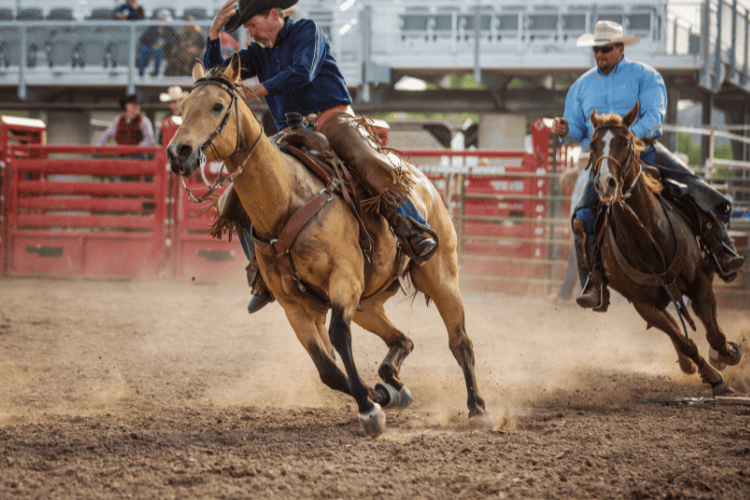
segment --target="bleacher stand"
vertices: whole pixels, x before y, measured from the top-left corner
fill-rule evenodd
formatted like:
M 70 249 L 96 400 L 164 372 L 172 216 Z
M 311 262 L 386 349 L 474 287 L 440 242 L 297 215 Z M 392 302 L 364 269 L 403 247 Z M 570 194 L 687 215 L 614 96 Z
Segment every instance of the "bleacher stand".
M 192 19 L 197 21 L 208 20 L 209 16 L 206 8 L 189 8 L 184 10 L 183 15 L 183 19 L 188 19 L 192 16 Z
M 57 8 L 52 8 L 49 13 L 46 17 L 47 20 L 68 21 L 75 21 L 72 8 L 59 7 Z
M 92 10 L 90 14 L 86 19 L 91 20 L 108 20 L 112 19 L 113 15 L 113 9 L 105 8 L 99 8 Z
M 0 21 L 12 21 L 14 18 L 13 14 L 13 10 L 8 8 L 0 8 Z

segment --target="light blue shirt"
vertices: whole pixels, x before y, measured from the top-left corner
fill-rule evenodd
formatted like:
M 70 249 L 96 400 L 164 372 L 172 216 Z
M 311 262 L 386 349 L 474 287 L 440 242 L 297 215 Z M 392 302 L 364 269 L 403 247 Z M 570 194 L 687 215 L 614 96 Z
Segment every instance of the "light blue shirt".
M 652 67 L 643 63 L 630 61 L 623 57 L 616 67 L 606 76 L 597 66 L 584 74 L 569 88 L 566 100 L 564 117 L 569 123 L 569 132 L 567 137 L 588 146 L 593 130 L 589 117 L 595 108 L 599 114 L 614 112 L 623 117 L 638 102 L 640 106 L 637 119 L 630 130 L 640 139 L 657 138 L 662 136 L 662 126 L 666 112 L 667 96 L 665 84 L 661 75 Z

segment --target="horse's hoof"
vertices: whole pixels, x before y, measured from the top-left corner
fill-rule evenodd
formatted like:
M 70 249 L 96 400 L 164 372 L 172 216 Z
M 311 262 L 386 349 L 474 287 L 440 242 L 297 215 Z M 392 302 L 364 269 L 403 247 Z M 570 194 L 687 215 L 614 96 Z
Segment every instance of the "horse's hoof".
M 732 342 L 727 342 L 727 345 L 734 349 L 735 354 L 728 356 L 723 356 L 719 354 L 719 358 L 721 362 L 725 363 L 726 365 L 733 366 L 737 365 L 740 361 L 742 357 L 741 351 L 739 347 L 736 343 Z
M 400 397 L 399 391 L 391 385 L 387 383 L 381 384 L 380 383 L 375 385 L 375 390 L 384 396 L 383 402 L 383 408 L 388 408 L 399 407 Z
M 398 408 L 406 408 L 411 405 L 413 400 L 412 395 L 408 388 L 404 385 L 399 392 L 399 399 Z
M 720 359 L 718 351 L 710 347 L 709 348 L 709 363 L 715 368 L 720 371 L 724 370 L 727 366 L 727 364 L 723 363 Z
M 469 425 L 471 429 L 476 430 L 487 430 L 492 429 L 494 425 L 494 421 L 492 417 L 485 411 L 478 411 L 470 413 L 469 418 Z
M 365 434 L 371 438 L 375 438 L 381 435 L 385 429 L 385 415 L 379 404 L 373 403 L 373 409 L 369 412 L 365 414 L 360 413 L 359 418 L 364 428 Z
M 722 380 L 722 381 L 713 386 L 712 387 L 712 392 L 714 397 L 721 396 L 731 396 L 735 395 L 735 391 Z

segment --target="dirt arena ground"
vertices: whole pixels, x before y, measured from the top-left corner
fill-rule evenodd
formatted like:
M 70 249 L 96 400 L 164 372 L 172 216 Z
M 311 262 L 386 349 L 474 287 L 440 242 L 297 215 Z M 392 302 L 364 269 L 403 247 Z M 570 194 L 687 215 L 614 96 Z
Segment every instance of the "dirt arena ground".
M 249 292 L 241 277 L 222 283 L 16 279 L 0 279 L 0 498 L 55 499 L 152 498 L 378 498 L 711 499 L 750 499 L 750 407 L 709 404 L 669 405 L 640 402 L 643 398 L 711 396 L 697 375 L 682 375 L 667 335 L 649 329 L 624 300 L 616 300 L 605 315 L 554 305 L 540 298 L 464 292 L 469 332 L 474 342 L 480 385 L 496 424 L 492 431 L 472 431 L 466 427 L 465 387 L 460 371 L 447 346 L 447 335 L 434 307 L 426 308 L 422 299 L 396 298 L 389 305 L 391 317 L 416 342 L 415 350 L 405 363 L 401 374 L 414 395 L 414 404 L 406 410 L 387 410 L 387 433 L 375 440 L 364 437 L 353 401 L 324 387 L 276 303 L 251 317 L 245 312 Z M 750 388 L 750 311 L 720 311 L 727 337 L 741 343 L 746 358 L 724 372 L 728 383 L 745 394 Z M 354 349 L 361 375 L 372 385 L 386 349 L 379 339 L 355 326 Z M 703 330 L 693 335 L 706 353 Z

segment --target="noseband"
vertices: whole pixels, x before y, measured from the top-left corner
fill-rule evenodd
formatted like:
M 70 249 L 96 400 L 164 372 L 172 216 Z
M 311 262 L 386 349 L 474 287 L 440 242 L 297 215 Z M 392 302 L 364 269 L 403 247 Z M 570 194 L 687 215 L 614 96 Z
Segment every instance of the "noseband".
M 208 190 L 203 196 L 196 198 L 188 188 L 183 175 L 182 182 L 188 196 L 194 203 L 200 203 L 218 189 L 231 182 L 243 172 L 245 166 L 252 156 L 257 147 L 264 132 L 262 123 L 258 122 L 261 128 L 260 132 L 248 154 L 236 170 L 224 179 L 220 180 L 224 166 L 223 162 L 214 184 L 210 183 L 207 179 L 204 170 L 207 160 L 204 151 L 210 145 L 218 157 L 218 152 L 213 144 L 213 140 L 222 133 L 233 112 L 236 118 L 236 148 L 229 156 L 233 156 L 242 149 L 242 144 L 240 130 L 240 120 L 238 106 L 238 96 L 232 85 L 226 80 L 219 78 L 203 78 L 196 81 L 191 90 L 206 85 L 216 85 L 231 94 L 231 101 L 219 126 L 203 144 L 198 148 L 198 160 L 200 164 L 199 170 Z
M 594 135 L 601 130 L 622 129 L 627 130 L 629 143 L 627 156 L 624 160 L 625 165 L 613 157 L 608 155 L 600 156 L 594 163 L 593 168 L 597 173 L 597 178 L 599 174 L 599 164 L 605 159 L 611 160 L 620 167 L 620 173 L 619 178 L 623 183 L 629 173 L 629 168 L 626 172 L 625 167 L 632 167 L 634 161 L 638 167 L 638 171 L 634 179 L 627 190 L 622 196 L 623 201 L 630 197 L 643 171 L 642 167 L 638 158 L 635 158 L 635 143 L 633 139 L 633 135 L 629 128 L 621 125 L 603 125 L 598 127 L 594 131 Z

